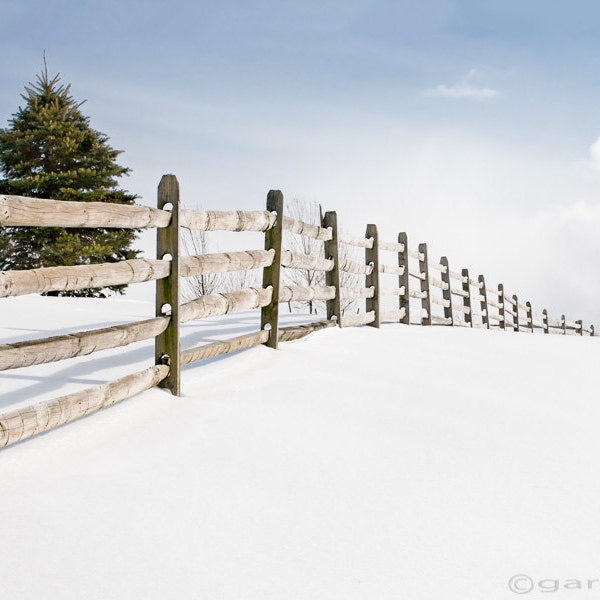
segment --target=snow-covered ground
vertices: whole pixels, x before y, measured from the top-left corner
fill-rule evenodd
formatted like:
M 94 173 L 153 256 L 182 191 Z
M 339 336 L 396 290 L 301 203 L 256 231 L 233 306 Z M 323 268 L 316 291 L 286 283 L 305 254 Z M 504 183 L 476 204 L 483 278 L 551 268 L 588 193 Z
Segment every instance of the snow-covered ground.
M 598 394 L 599 338 L 549 336 L 437 327 L 408 327 L 389 324 L 378 331 L 368 327 L 347 330 L 329 329 L 275 351 L 261 347 L 184 368 L 181 399 L 156 388 L 114 407 L 0 452 L 0 511 L 4 518 L 0 558 L 0 594 L 14 599 L 158 599 L 289 600 L 410 599 L 453 600 L 514 598 L 507 583 L 514 574 L 532 577 L 514 580 L 519 592 L 533 585 L 530 597 L 589 598 L 600 596 L 600 580 L 589 589 L 564 589 L 600 578 L 600 404 Z M 54 364 L 0 373 L 1 410 L 65 394 L 151 365 L 151 343 L 138 345 Z M 153 316 L 152 304 L 140 301 L 38 298 L 3 299 L 0 324 L 2 343 Z M 254 313 L 244 313 L 224 321 L 215 319 L 184 326 L 184 346 L 255 329 L 259 317 Z

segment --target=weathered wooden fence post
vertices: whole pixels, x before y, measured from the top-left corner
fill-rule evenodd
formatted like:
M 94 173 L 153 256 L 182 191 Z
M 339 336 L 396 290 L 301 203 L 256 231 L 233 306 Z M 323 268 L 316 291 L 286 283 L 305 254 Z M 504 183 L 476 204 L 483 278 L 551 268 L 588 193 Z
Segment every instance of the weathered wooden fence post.
M 514 322 L 513 329 L 516 333 L 520 331 L 519 316 L 519 308 L 518 299 L 517 295 L 513 295 L 512 298 L 514 306 L 513 306 L 515 314 L 513 318 Z
M 544 334 L 549 334 L 549 326 L 548 313 L 547 309 L 543 309 L 542 312 L 542 316 L 543 330 Z
M 410 279 L 409 270 L 409 264 L 408 247 L 407 234 L 403 232 L 398 233 L 398 243 L 403 244 L 403 251 L 398 253 L 398 266 L 404 268 L 403 272 L 399 277 L 399 285 L 403 292 L 399 297 L 399 308 L 404 310 L 404 315 L 399 322 L 405 324 L 410 324 L 410 307 L 409 284 Z
M 418 251 L 420 255 L 419 260 L 420 287 L 422 296 L 421 301 L 422 314 L 421 315 L 421 324 L 427 326 L 431 325 L 432 321 L 431 316 L 431 305 L 430 298 L 429 275 L 428 262 L 427 243 L 421 243 L 418 247 Z
M 282 192 L 278 190 L 269 190 L 267 198 L 267 211 L 276 212 L 277 218 L 273 227 L 265 232 L 265 250 L 274 250 L 274 259 L 272 265 L 263 269 L 263 288 L 267 289 L 270 285 L 272 289 L 271 303 L 261 308 L 261 329 L 270 329 L 269 338 L 265 345 L 274 349 L 278 348 L 279 312 L 279 297 L 281 273 L 281 259 L 283 232 L 284 200 Z
M 502 283 L 498 283 L 498 299 L 499 309 L 498 307 L 500 322 L 499 320 L 499 325 L 500 329 L 505 330 L 506 326 L 505 319 L 506 321 L 505 312 L 505 304 L 504 287 Z
M 567 332 L 566 317 L 564 314 L 561 316 L 561 320 L 562 334 L 565 335 L 566 335 Z
M 579 320 L 575 322 L 577 323 L 575 324 L 579 325 L 579 335 L 582 336 L 583 336 L 583 321 L 581 320 Z
M 531 302 L 527 300 L 526 305 L 526 316 L 529 329 L 532 334 L 534 331 L 533 315 Z
M 590 326 L 590 334 L 592 337 L 595 336 L 595 331 L 594 326 L 592 323 Z
M 465 310 L 464 315 L 465 322 L 471 327 L 473 326 L 471 311 L 471 289 L 469 277 L 469 270 L 465 268 L 461 270 L 461 275 L 463 279 L 462 284 L 462 289 L 466 294 L 463 299 L 463 305 Z
M 452 299 L 451 286 L 451 282 L 449 264 L 447 257 L 443 256 L 440 260 L 440 264 L 445 267 L 445 272 L 441 271 L 441 280 L 446 285 L 446 289 L 442 289 L 442 295 L 447 306 L 444 306 L 444 316 L 446 319 L 450 319 L 450 325 L 454 324 L 453 323 Z
M 170 316 L 170 321 L 166 330 L 155 338 L 155 364 L 167 364 L 169 368 L 169 375 L 158 385 L 170 390 L 172 394 L 179 396 L 181 392 L 180 378 L 180 328 L 179 315 L 180 295 L 179 286 L 180 282 L 179 271 L 179 185 L 177 179 L 174 175 L 164 175 L 159 183 L 157 203 L 158 209 L 164 209 L 167 205 L 171 205 L 171 220 L 167 227 L 157 229 L 157 259 L 165 259 L 170 256 L 171 267 L 169 277 L 156 280 L 156 299 L 155 316 Z
M 337 325 L 341 327 L 341 293 L 339 263 L 339 248 L 338 233 L 337 214 L 334 210 L 325 213 L 322 224 L 324 228 L 331 228 L 332 232 L 332 239 L 324 242 L 324 248 L 325 258 L 333 260 L 334 266 L 331 271 L 326 272 L 326 285 L 335 287 L 335 297 L 326 303 L 327 309 L 327 319 L 330 320 L 335 317 L 337 320 Z
M 480 284 L 480 291 L 479 289 L 480 297 L 480 304 L 482 315 L 482 323 L 488 330 L 490 326 L 489 324 L 487 294 L 484 275 L 481 274 L 477 277 Z
M 366 275 L 366 287 L 373 287 L 374 291 L 373 298 L 366 298 L 366 312 L 374 311 L 376 319 L 367 325 L 378 328 L 380 327 L 380 299 L 379 270 L 379 252 L 377 226 L 374 224 L 368 224 L 366 230 L 366 238 L 373 238 L 373 248 L 365 248 L 365 261 L 367 265 L 373 264 L 373 268 L 370 274 Z

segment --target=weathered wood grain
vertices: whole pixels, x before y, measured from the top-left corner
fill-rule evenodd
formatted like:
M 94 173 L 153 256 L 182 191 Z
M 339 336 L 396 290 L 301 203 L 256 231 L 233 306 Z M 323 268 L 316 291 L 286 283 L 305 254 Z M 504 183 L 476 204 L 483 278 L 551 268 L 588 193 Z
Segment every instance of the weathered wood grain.
M 8 344 L 0 345 L 0 370 L 6 370 L 53 362 L 75 357 L 87 355 L 97 351 L 120 347 L 155 337 L 164 331 L 169 323 L 169 317 L 158 317 L 148 320 L 70 334 Z
M 404 317 L 399 321 L 403 324 L 410 325 L 410 298 L 409 294 L 410 290 L 410 285 L 408 247 L 407 232 L 400 232 L 398 235 L 398 244 L 402 246 L 402 250 L 398 252 L 398 266 L 403 269 L 403 273 L 399 275 L 399 289 L 404 290 L 399 296 L 399 309 L 404 311 Z
M 405 270 L 404 265 L 400 266 L 396 266 L 385 264 L 379 264 L 379 272 L 383 274 L 399 275 L 403 275 Z
M 121 378 L 117 380 L 24 408 L 6 412 L 0 415 L 0 447 L 4 447 L 57 427 L 96 411 L 110 406 L 129 398 L 155 386 L 168 375 L 169 369 L 168 365 L 156 365 L 142 371 Z
M 269 289 L 253 288 L 249 288 L 233 292 L 226 292 L 218 294 L 204 295 L 192 301 L 182 304 L 180 308 L 180 322 L 184 323 L 192 320 L 221 315 L 244 310 L 248 310 L 262 308 L 271 304 L 274 290 L 270 287 Z
M 405 247 L 403 243 L 397 242 L 387 242 L 379 241 L 379 247 L 380 251 L 388 251 L 398 253 L 404 252 Z
M 444 318 L 446 322 L 442 324 L 452 325 L 453 321 L 452 305 L 453 307 L 452 298 L 449 265 L 447 257 L 443 256 L 440 260 L 440 264 L 445 268 L 440 275 L 445 286 L 442 290 L 442 295 L 447 304 L 444 308 Z
M 162 279 L 169 276 L 170 270 L 170 262 L 148 259 L 133 259 L 119 262 L 85 265 L 48 267 L 20 271 L 16 270 L 0 272 L 0 297 L 18 296 L 28 294 L 56 291 L 70 291 L 93 288 L 99 288 Z
M 168 225 L 171 217 L 170 212 L 144 206 L 122 204 L 103 202 L 86 202 L 31 198 L 11 195 L 0 195 L 0 226 L 22 226 L 76 228 L 116 228 L 129 229 L 164 227 Z
M 266 343 L 271 332 L 267 330 L 262 330 L 239 336 L 223 341 L 219 341 L 188 349 L 182 350 L 181 355 L 181 359 L 182 365 L 187 365 L 205 359 L 249 348 Z
M 370 288 L 341 287 L 340 292 L 342 299 L 352 299 L 356 300 L 361 299 L 372 298 L 374 294 L 374 289 L 369 287 Z
M 379 260 L 378 231 L 376 224 L 368 224 L 366 228 L 365 237 L 373 239 L 373 244 L 371 248 L 365 248 L 365 263 L 372 266 L 371 272 L 366 274 L 365 285 L 368 288 L 372 288 L 374 292 L 372 296 L 366 299 L 366 313 L 373 312 L 376 316 L 368 325 L 376 328 L 380 328 L 380 296 L 379 292 L 380 286 L 380 280 L 379 275 L 381 266 Z
M 281 265 L 287 268 L 304 269 L 308 270 L 325 271 L 325 272 L 333 270 L 334 266 L 334 261 L 332 260 L 310 255 L 289 251 L 283 251 L 281 254 Z
M 158 209 L 164 209 L 167 205 L 171 205 L 171 219 L 168 227 L 157 230 L 157 258 L 169 266 L 169 276 L 157 282 L 155 293 L 155 313 L 157 317 L 167 315 L 171 317 L 168 327 L 155 338 L 155 365 L 165 364 L 170 367 L 169 374 L 160 382 L 159 386 L 170 390 L 172 394 L 179 396 L 181 392 L 180 353 L 180 269 L 179 265 L 180 245 L 179 217 L 180 213 L 180 201 L 179 184 L 175 176 L 169 174 L 162 177 L 158 187 L 157 196 Z M 171 258 L 170 263 L 165 260 L 167 255 Z
M 277 215 L 268 211 L 202 211 L 187 209 L 180 210 L 180 226 L 192 230 L 215 231 L 247 231 L 264 232 L 273 227 L 277 219 Z
M 302 302 L 317 301 L 327 301 L 335 298 L 335 287 L 331 286 L 283 286 L 280 288 L 279 301 L 280 303 L 285 302 L 298 301 Z
M 464 318 L 465 322 L 472 328 L 473 322 L 471 312 L 471 287 L 469 273 L 468 269 L 464 268 L 461 272 L 463 281 L 462 288 L 466 294 L 463 298 Z M 455 307 L 455 309 L 459 307 Z
M 372 311 L 368 313 L 362 313 L 354 315 L 344 315 L 341 320 L 341 327 L 350 327 L 357 326 L 366 325 L 372 322 L 375 318 L 375 313 Z
M 273 252 L 274 256 L 272 264 L 263 269 L 263 290 L 254 290 L 260 296 L 254 299 L 250 296 L 245 296 L 240 306 L 245 306 L 246 302 L 253 303 L 256 308 L 261 307 L 261 330 L 269 329 L 270 333 L 265 345 L 277 350 L 278 342 L 279 314 L 279 299 L 283 258 L 282 246 L 283 242 L 284 198 L 281 190 L 269 190 L 266 201 L 268 214 L 276 216 L 276 220 L 272 227 L 265 231 L 265 250 Z
M 487 295 L 485 280 L 484 276 L 481 273 L 478 277 L 480 292 L 480 306 L 482 317 L 482 323 L 485 327 L 485 328 L 489 329 L 489 315 Z
M 333 262 L 333 268 L 325 273 L 326 285 L 333 287 L 336 291 L 335 297 L 327 302 L 327 320 L 337 319 L 338 326 L 340 324 L 341 314 L 341 305 L 342 289 L 347 290 L 350 288 L 341 288 L 340 281 L 339 258 L 339 234 L 337 218 L 337 213 L 334 211 L 327 211 L 324 216 L 322 224 L 324 228 L 329 228 L 332 233 L 332 239 L 324 242 L 324 256 Z
M 380 318 L 380 322 L 400 322 L 405 315 L 405 309 L 397 309 L 395 310 L 390 310 L 382 312 Z
M 279 341 L 282 342 L 294 341 L 305 337 L 317 331 L 336 326 L 338 322 L 335 320 L 325 320 L 293 326 L 282 328 L 279 331 Z
M 270 266 L 273 262 L 274 258 L 274 252 L 266 250 L 250 250 L 246 251 L 223 253 L 216 253 L 193 256 L 180 256 L 180 277 L 187 277 L 224 272 L 229 272 L 263 268 Z
M 338 242 L 357 247 L 364 248 L 372 248 L 373 243 L 372 239 L 357 237 L 359 236 L 353 236 L 344 232 L 338 232 Z
M 419 270 L 423 277 L 420 282 L 421 294 L 422 292 L 421 305 L 422 311 L 421 324 L 425 326 L 431 326 L 431 313 L 430 290 L 430 284 L 427 247 L 427 243 L 420 243 L 418 247 L 419 266 Z
M 292 232 L 298 235 L 302 235 L 320 241 L 328 241 L 332 239 L 332 229 L 320 227 L 317 225 L 306 223 L 302 221 L 294 219 L 290 217 L 284 216 L 283 223 L 283 227 L 284 231 Z
M 339 267 L 341 271 L 358 275 L 370 275 L 373 270 L 373 264 L 364 264 L 345 258 L 347 259 L 340 260 Z

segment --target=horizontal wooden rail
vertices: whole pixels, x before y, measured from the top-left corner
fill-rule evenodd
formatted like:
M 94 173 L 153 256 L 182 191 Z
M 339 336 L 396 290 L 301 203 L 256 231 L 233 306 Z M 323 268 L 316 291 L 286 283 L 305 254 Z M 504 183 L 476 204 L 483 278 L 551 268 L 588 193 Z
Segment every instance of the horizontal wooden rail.
M 279 329 L 279 341 L 284 342 L 297 340 L 303 338 L 316 331 L 336 326 L 337 322 L 334 320 L 323 320 L 310 323 L 286 327 Z
M 374 288 L 341 287 L 340 290 L 340 297 L 343 299 L 351 300 L 349 299 L 355 300 L 365 298 L 372 298 L 374 295 Z
M 401 296 L 405 294 L 405 288 L 403 287 L 397 287 L 395 288 L 382 288 L 380 291 L 380 295 L 383 296 Z
M 248 288 L 243 290 L 218 294 L 204 295 L 192 301 L 182 304 L 180 308 L 180 322 L 183 323 L 193 320 L 213 316 L 217 316 L 239 311 L 261 308 L 271 303 L 272 295 L 272 289 Z
M 425 279 L 425 274 L 421 272 L 415 271 L 411 269 L 409 269 L 409 275 L 413 277 L 414 278 L 424 281 Z
M 437 278 L 429 276 L 429 283 L 434 286 L 438 288 L 443 290 L 447 290 L 449 288 L 449 284 Z
M 408 250 L 408 256 L 412 258 L 421 261 L 425 260 L 424 259 L 424 253 L 418 251 Z
M 450 277 L 463 283 L 467 283 L 468 282 L 468 278 L 464 277 L 461 273 L 456 272 L 452 270 L 449 270 L 449 273 Z
M 436 262 L 428 261 L 428 265 L 429 267 L 438 271 L 445 274 L 447 272 L 447 268 L 446 266 Z
M 235 252 L 206 254 L 195 256 L 181 256 L 179 261 L 181 277 L 191 277 L 201 275 L 263 268 L 272 265 L 275 255 L 273 251 L 265 250 L 250 250 Z
M 113 405 L 158 385 L 169 373 L 169 367 L 165 365 L 156 365 L 147 369 L 104 384 L 66 395 L 56 399 L 39 403 L 25 408 L 13 410 L 0 415 L 0 447 L 4 447 L 57 427 L 101 409 Z
M 171 218 L 171 212 L 144 206 L 104 202 L 86 202 L 31 198 L 22 196 L 0 195 L 0 226 L 60 227 L 65 228 L 120 228 L 124 229 L 157 228 L 167 227 Z
M 190 349 L 182 350 L 181 355 L 181 365 L 187 365 L 205 359 L 249 348 L 266 343 L 271 332 L 267 330 L 259 330 L 259 331 L 235 337 L 228 340 L 215 342 L 196 347 Z
M 374 241 L 373 238 L 367 238 L 354 236 L 341 232 L 338 235 L 338 241 L 347 245 L 351 245 L 356 247 L 372 249 Z
M 358 275 L 369 275 L 373 272 L 374 264 L 365 264 L 350 260 L 351 259 L 342 259 L 340 262 L 339 269 L 345 272 Z
M 467 292 L 461 289 L 455 288 L 450 289 L 452 295 L 459 296 L 464 298 L 468 298 L 469 296 L 469 292 Z
M 375 320 L 375 311 L 369 311 L 369 312 L 353 315 L 344 315 L 341 320 L 341 327 L 350 327 L 364 325 L 371 323 Z
M 152 319 L 99 329 L 9 344 L 0 345 L 0 371 L 48 363 L 90 354 L 97 351 L 120 347 L 155 337 L 165 330 L 170 321 L 170 317 L 157 317 Z
M 403 275 L 405 271 L 405 265 L 400 266 L 396 266 L 379 263 L 379 272 L 383 274 L 399 275 Z
M 285 216 L 283 217 L 283 229 L 286 231 L 314 239 L 320 241 L 328 241 L 332 239 L 332 228 L 324 228 Z
M 54 291 L 67 291 L 123 285 L 166 278 L 170 271 L 170 261 L 150 259 L 134 259 L 119 262 L 87 265 L 50 267 L 19 271 L 6 271 L 0 272 L 0 297 L 16 296 L 35 293 L 42 293 Z
M 379 241 L 378 246 L 379 250 L 400 253 L 404 252 L 405 247 L 403 243 L 393 242 L 383 242 Z
M 394 321 L 392 322 L 400 321 L 405 315 L 406 311 L 404 307 L 399 309 L 386 311 L 382 312 L 380 318 L 381 322 L 385 322 Z
M 450 301 L 446 300 L 442 298 L 432 296 L 430 300 L 431 300 L 432 303 L 445 307 L 450 307 L 451 304 Z
M 435 323 L 445 325 L 452 325 L 453 323 L 453 319 L 449 317 L 444 317 L 436 315 L 432 315 L 431 320 Z
M 335 298 L 335 286 L 282 286 L 280 289 L 279 298 L 279 302 L 299 302 L 322 301 L 330 300 Z
M 203 211 L 187 209 L 180 210 L 179 222 L 180 226 L 190 230 L 213 231 L 230 231 L 237 232 L 244 231 L 265 232 L 273 227 L 277 219 L 277 214 L 266 211 Z
M 416 299 L 424 299 L 428 297 L 428 295 L 427 291 L 423 291 L 411 289 L 409 289 L 409 296 Z
M 333 260 L 290 251 L 283 251 L 281 254 L 281 265 L 288 268 L 323 271 L 326 272 L 333 270 L 335 264 Z

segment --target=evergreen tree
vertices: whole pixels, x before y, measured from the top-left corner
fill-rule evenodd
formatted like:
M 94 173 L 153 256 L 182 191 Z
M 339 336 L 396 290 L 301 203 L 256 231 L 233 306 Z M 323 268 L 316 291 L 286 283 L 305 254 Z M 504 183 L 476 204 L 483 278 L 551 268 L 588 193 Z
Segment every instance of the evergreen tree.
M 107 136 L 91 128 L 89 120 L 80 110 L 81 105 L 70 95 L 70 85 L 60 84 L 60 74 L 51 79 L 44 59 L 44 70 L 22 95 L 26 105 L 13 115 L 8 127 L 0 130 L 0 169 L 4 177 L 0 182 L 0 193 L 59 200 L 107 202 L 133 204 L 137 196 L 117 188 L 117 179 L 130 171 L 116 163 L 116 159 L 121 152 L 109 146 Z M 125 229 L 72 229 L 20 227 L 2 227 L 0 231 L 0 270 L 111 262 L 135 258 L 139 252 L 131 249 L 137 231 Z M 71 292 L 55 292 L 50 295 L 105 297 L 106 288 Z M 107 289 L 121 293 L 126 286 L 115 286 Z

